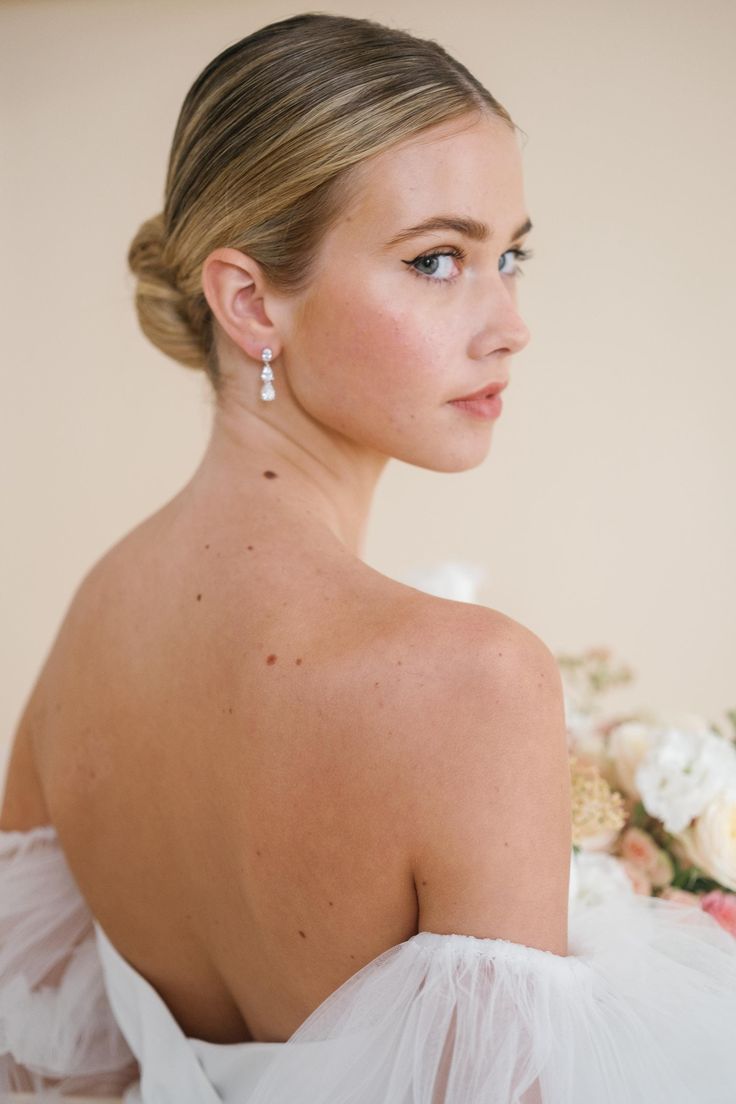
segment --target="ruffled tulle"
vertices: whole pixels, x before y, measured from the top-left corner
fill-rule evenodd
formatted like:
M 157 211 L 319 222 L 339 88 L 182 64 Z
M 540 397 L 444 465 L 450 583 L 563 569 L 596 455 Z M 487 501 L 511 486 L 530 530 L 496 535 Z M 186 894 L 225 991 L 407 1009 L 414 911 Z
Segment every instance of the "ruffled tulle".
M 137 1075 L 138 1065 L 115 1019 L 107 997 L 92 917 L 69 870 L 53 826 L 40 826 L 27 831 L 0 831 L 0 1092 L 33 1092 L 33 1100 L 52 1100 L 77 1095 L 117 1095 Z
M 18 1081 L 25 1071 L 61 1078 L 60 1093 L 113 1092 L 127 1082 L 126 1104 L 419 1104 L 735 1104 L 736 1092 L 736 940 L 700 909 L 631 893 L 580 908 L 570 916 L 568 957 L 501 939 L 423 931 L 381 953 L 330 995 L 285 1043 L 215 1044 L 185 1036 L 157 992 L 117 951 L 87 911 L 50 828 L 24 833 L 0 833 L 0 1053 L 0 1088 L 27 1088 L 37 1083 Z M 130 1056 L 137 1058 L 140 1079 L 132 1080 Z
M 379 1101 L 400 1104 L 672 1104 L 732 1104 L 736 1099 L 736 941 L 704 911 L 632 893 L 583 910 L 570 922 L 568 957 L 500 939 L 422 932 L 382 954 L 346 982 L 307 1019 L 282 1048 L 248 1099 L 248 1104 L 307 1101 L 313 1104 L 367 1104 Z

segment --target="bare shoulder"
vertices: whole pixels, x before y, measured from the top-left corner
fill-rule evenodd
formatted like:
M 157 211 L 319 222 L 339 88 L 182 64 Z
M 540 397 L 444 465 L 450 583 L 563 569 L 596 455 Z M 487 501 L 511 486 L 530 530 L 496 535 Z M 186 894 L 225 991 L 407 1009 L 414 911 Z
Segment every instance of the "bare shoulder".
M 489 720 L 500 716 L 499 708 L 503 706 L 506 722 L 517 709 L 525 713 L 537 703 L 544 712 L 550 704 L 562 707 L 562 682 L 557 661 L 546 643 L 530 629 L 502 612 L 486 606 L 437 598 L 422 593 L 417 600 L 404 606 L 401 618 L 396 620 L 392 644 L 416 658 L 415 663 L 433 677 L 431 683 L 417 681 L 412 685 L 418 696 L 417 701 L 407 700 L 407 705 L 416 707 L 436 695 L 438 707 L 444 701 L 456 721 L 477 717 L 485 734 L 480 744 L 486 747 Z M 472 728 L 470 724 L 467 739 L 472 741 Z M 436 735 L 443 744 L 441 727 Z
M 417 604 L 401 629 L 415 668 L 427 676 L 414 679 L 399 697 L 406 769 L 403 784 L 407 809 L 407 841 L 419 907 L 419 929 L 507 939 L 567 954 L 567 911 L 571 846 L 571 799 L 568 749 L 561 676 L 554 654 L 537 634 L 501 612 L 481 606 L 436 600 Z

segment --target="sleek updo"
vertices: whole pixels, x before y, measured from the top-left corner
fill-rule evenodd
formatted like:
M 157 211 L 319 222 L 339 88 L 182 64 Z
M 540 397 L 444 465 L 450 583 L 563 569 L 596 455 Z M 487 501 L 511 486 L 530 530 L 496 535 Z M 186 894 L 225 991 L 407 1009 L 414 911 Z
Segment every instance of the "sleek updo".
M 209 253 L 219 247 L 233 247 L 255 258 L 273 288 L 287 294 L 307 287 L 321 241 L 344 208 L 356 178 L 350 167 L 424 129 L 476 109 L 490 112 L 518 131 L 507 111 L 462 64 L 451 57 L 439 44 L 367 19 L 307 12 L 269 24 L 223 50 L 202 71 L 186 94 L 177 123 L 168 164 L 163 211 L 142 223 L 129 248 L 128 263 L 137 280 L 135 303 L 142 332 L 162 351 L 187 367 L 205 369 L 218 395 L 222 382 L 217 362 L 212 315 L 202 290 L 201 268 Z

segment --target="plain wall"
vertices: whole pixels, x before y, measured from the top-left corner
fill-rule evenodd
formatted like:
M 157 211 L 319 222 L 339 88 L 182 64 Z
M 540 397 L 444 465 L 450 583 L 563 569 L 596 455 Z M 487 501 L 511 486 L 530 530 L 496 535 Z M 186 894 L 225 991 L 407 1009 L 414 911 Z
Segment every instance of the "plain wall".
M 488 572 L 478 598 L 530 626 L 557 654 L 604 643 L 638 673 L 626 702 L 717 717 L 736 704 L 736 527 L 734 516 L 736 370 L 733 341 L 736 163 L 734 148 L 736 4 L 663 0 L 464 2 L 385 2 L 336 4 L 316 9 L 373 18 L 437 40 L 478 75 L 524 130 L 527 206 L 535 225 L 528 244 L 536 252 L 519 284 L 520 304 L 533 339 L 511 363 L 511 382 L 486 462 L 466 474 L 433 473 L 396 462 L 388 466 L 376 498 L 366 560 L 393 578 L 449 560 L 468 560 Z M 138 331 L 125 255 L 140 221 L 162 209 L 165 162 L 182 99 L 198 73 L 222 48 L 266 23 L 310 8 L 278 1 L 28 0 L 0 5 L 0 195 L 2 323 L 3 618 L 0 747 L 7 742 L 80 577 L 111 544 L 175 493 L 196 468 L 210 430 L 211 400 L 207 380 L 164 357 Z

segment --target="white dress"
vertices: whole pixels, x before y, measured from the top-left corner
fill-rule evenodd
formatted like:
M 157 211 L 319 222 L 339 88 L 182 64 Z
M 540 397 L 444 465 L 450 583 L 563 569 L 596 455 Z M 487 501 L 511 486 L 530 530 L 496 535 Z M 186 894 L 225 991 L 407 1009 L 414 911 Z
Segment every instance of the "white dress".
M 570 916 L 568 957 L 502 939 L 423 931 L 379 954 L 330 995 L 286 1042 L 215 1044 L 185 1036 L 156 990 L 116 950 L 90 912 L 73 879 L 52 825 L 0 833 L 0 1091 L 33 1092 L 32 1100 L 122 1094 L 126 1104 L 442 1104 L 734 1104 L 736 1100 L 736 940 L 699 908 L 633 894 L 591 906 Z

